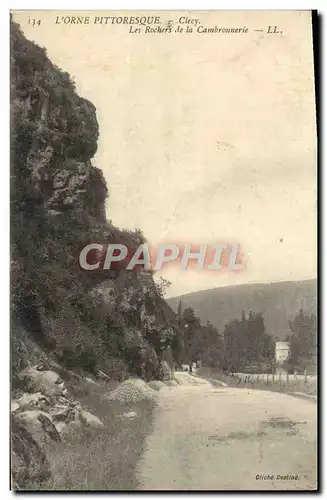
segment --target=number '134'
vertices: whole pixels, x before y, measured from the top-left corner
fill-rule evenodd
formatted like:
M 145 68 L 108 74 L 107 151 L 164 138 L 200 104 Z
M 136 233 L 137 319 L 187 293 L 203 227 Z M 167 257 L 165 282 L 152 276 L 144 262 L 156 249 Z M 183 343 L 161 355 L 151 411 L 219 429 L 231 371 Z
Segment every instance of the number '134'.
M 38 25 L 40 25 L 41 24 L 41 20 L 40 19 L 30 18 L 29 17 L 28 22 L 29 24 L 33 26 Z

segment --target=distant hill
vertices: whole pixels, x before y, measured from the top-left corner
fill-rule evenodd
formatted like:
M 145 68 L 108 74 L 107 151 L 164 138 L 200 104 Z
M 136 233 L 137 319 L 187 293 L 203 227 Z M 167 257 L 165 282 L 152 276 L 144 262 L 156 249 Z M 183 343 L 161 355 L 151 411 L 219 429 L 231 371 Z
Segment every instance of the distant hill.
M 182 299 L 182 308 L 192 307 L 203 324 L 210 320 L 222 333 L 226 322 L 231 320 L 240 317 L 242 310 L 260 312 L 264 315 L 265 323 L 267 333 L 282 340 L 290 333 L 288 325 L 289 320 L 302 308 L 308 313 L 316 313 L 317 299 L 317 279 L 310 280 L 268 283 L 247 284 L 235 286 L 221 287 L 213 289 L 205 290 L 167 299 L 168 304 L 176 311 L 180 299 Z

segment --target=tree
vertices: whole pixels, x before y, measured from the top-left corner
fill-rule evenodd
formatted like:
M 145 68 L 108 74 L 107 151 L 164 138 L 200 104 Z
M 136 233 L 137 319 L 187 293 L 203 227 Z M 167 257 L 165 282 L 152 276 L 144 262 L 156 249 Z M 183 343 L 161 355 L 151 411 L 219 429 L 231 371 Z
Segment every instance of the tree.
M 315 364 L 315 360 L 317 344 L 317 329 L 316 316 L 313 314 L 308 315 L 301 309 L 289 324 L 292 334 L 290 338 L 290 354 L 288 362 L 290 368 L 294 370 L 295 369 L 302 371 Z
M 177 318 L 178 324 L 181 328 L 182 324 L 182 302 L 180 298 L 178 305 L 177 314 Z
M 197 358 L 201 360 L 203 365 L 206 366 L 218 368 L 221 368 L 223 363 L 223 356 L 224 352 L 223 337 L 209 320 L 206 325 L 201 325 L 200 335 L 198 341 L 197 345 L 196 354 Z
M 186 363 L 190 363 L 195 360 L 195 343 L 196 337 L 199 333 L 200 329 L 200 320 L 195 314 L 193 308 L 186 308 L 183 313 L 182 318 L 182 323 L 184 334 L 184 355 Z
M 247 318 L 244 310 L 239 321 L 239 319 L 231 321 L 225 325 L 224 336 L 224 346 L 225 350 L 224 365 L 229 371 L 260 370 L 266 371 L 271 369 L 274 356 L 274 342 L 272 338 L 265 333 L 264 319 L 261 313 L 249 312 Z
M 181 337 L 176 339 L 172 349 L 178 353 L 175 359 L 183 360 L 186 363 L 202 360 L 203 365 L 213 367 L 221 367 L 223 358 L 223 337 L 219 333 L 212 323 L 208 321 L 205 325 L 202 325 L 199 318 L 195 314 L 194 310 L 190 307 L 182 311 L 182 304 L 180 300 L 178 305 L 176 319 L 181 333 Z
M 224 348 L 225 352 L 224 361 L 225 368 L 232 372 L 237 372 L 242 370 L 242 358 L 244 355 L 244 350 L 242 346 L 242 323 L 237 319 L 226 323 L 224 330 Z

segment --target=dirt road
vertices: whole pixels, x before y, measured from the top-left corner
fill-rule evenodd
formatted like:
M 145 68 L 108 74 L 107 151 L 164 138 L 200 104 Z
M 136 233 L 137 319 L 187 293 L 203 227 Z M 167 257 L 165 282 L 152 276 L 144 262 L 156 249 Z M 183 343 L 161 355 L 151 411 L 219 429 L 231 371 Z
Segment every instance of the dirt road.
M 283 490 L 316 489 L 316 403 L 284 394 L 264 391 L 223 387 L 215 388 L 208 381 L 183 373 L 178 373 L 179 386 L 173 387 L 164 387 L 159 393 L 159 401 L 156 409 L 153 433 L 147 438 L 145 451 L 139 463 L 137 474 L 140 490 Z

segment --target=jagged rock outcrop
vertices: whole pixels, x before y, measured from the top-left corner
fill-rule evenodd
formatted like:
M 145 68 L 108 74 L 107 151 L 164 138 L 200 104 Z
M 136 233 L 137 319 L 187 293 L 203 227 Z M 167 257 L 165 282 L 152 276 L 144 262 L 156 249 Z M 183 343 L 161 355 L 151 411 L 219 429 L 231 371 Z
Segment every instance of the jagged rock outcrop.
M 19 180 L 14 178 L 13 195 L 23 203 L 28 203 L 26 190 L 19 192 L 17 184 L 33 190 L 35 198 L 48 209 L 60 212 L 75 208 L 83 208 L 87 206 L 89 213 L 95 217 L 104 220 L 105 210 L 104 206 L 107 190 L 102 172 L 93 166 L 90 160 L 97 150 L 98 126 L 94 104 L 76 94 L 74 85 L 68 74 L 57 69 L 46 56 L 45 50 L 25 38 L 16 24 L 11 24 L 11 67 L 12 161 L 20 172 Z

